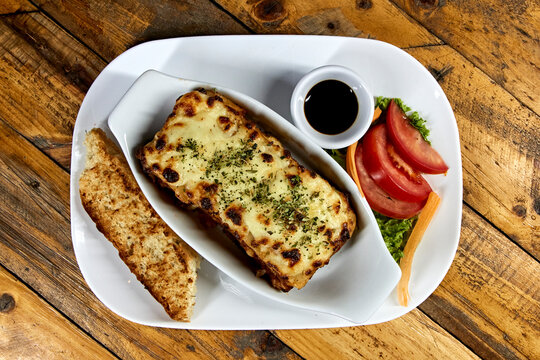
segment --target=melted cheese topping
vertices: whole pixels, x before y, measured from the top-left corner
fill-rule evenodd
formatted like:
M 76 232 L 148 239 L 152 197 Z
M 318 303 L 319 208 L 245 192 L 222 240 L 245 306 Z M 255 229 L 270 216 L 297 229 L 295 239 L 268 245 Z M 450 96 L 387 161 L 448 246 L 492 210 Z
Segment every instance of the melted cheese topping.
M 178 100 L 173 113 L 151 143 L 144 147 L 141 159 L 145 170 L 172 189 L 181 201 L 201 208 L 235 237 L 250 256 L 255 257 L 270 276 L 274 286 L 287 291 L 292 286 L 302 288 L 319 266 L 323 266 L 351 235 L 355 227 L 355 216 L 345 196 L 330 185 L 325 179 L 299 165 L 274 137 L 264 133 L 248 120 L 244 110 L 220 95 L 209 91 L 188 93 Z

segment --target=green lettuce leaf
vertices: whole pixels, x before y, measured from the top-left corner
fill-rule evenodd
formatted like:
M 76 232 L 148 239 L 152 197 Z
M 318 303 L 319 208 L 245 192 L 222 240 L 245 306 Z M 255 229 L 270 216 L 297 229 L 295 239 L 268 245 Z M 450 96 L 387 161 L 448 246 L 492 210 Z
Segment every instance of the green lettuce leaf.
M 386 245 L 393 258 L 398 264 L 403 256 L 403 250 L 417 218 L 416 216 L 409 219 L 395 219 L 387 217 L 374 211 L 374 214 Z

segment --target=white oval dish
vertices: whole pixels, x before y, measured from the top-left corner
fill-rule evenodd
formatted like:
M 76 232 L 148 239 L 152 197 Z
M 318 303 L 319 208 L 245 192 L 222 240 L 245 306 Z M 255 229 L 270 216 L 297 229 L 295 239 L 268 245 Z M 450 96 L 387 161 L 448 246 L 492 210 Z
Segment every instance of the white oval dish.
M 373 96 L 364 81 L 354 72 L 346 67 L 334 65 L 326 65 L 313 70 L 301 78 L 295 87 L 291 99 L 291 116 L 296 126 L 313 141 L 322 147 L 328 149 L 338 149 L 347 147 L 360 139 L 370 126 L 374 111 L 374 101 Z M 351 126 L 346 130 L 338 134 L 331 135 L 321 133 L 313 128 L 309 123 L 306 117 L 304 109 L 306 98 L 312 88 L 317 84 L 326 80 L 337 80 L 342 82 L 349 86 L 354 93 L 358 102 L 358 112 L 355 120 Z M 331 107 L 335 104 L 327 104 Z
M 149 202 L 166 223 L 200 255 L 230 277 L 252 291 L 276 301 L 309 310 L 335 315 L 357 324 L 367 320 L 381 305 L 397 283 L 401 274 L 399 267 L 387 251 L 373 214 L 364 198 L 360 196 L 352 179 L 326 152 L 306 138 L 302 133 L 279 115 L 261 103 L 241 93 L 212 84 L 176 78 L 150 69 L 140 76 L 122 98 L 109 117 L 109 127 L 119 142 L 138 183 Z M 208 89 L 214 89 L 245 108 L 261 127 L 275 135 L 299 162 L 314 170 L 351 195 L 352 205 L 357 215 L 358 230 L 353 233 L 351 238 L 339 252 L 333 256 L 328 265 L 318 270 L 305 287 L 300 290 L 294 289 L 287 293 L 280 292 L 269 286 L 265 280 L 256 277 L 247 264 L 247 259 L 221 231 L 204 229 L 192 212 L 180 208 L 143 174 L 135 154 L 163 125 L 177 98 L 181 95 L 201 87 Z
M 224 36 L 186 37 L 147 42 L 129 49 L 106 66 L 88 90 L 78 114 L 73 134 L 70 191 L 71 229 L 74 252 L 83 277 L 94 294 L 110 309 L 118 315 L 137 323 L 154 326 L 189 329 L 279 329 L 324 328 L 355 325 L 342 318 L 296 308 L 270 300 L 244 288 L 204 260 L 197 281 L 197 301 L 191 323 L 172 321 L 163 309 L 143 287 L 120 259 L 116 250 L 97 230 L 81 205 L 77 183 L 85 161 L 84 135 L 93 127 L 101 127 L 111 135 L 106 122 L 111 111 L 137 78 L 148 69 L 155 69 L 178 77 L 191 78 L 224 86 L 249 95 L 268 106 L 286 119 L 290 119 L 290 98 L 295 85 L 303 75 L 320 66 L 333 64 L 345 66 L 360 74 L 375 96 L 399 97 L 428 121 L 432 144 L 451 168 L 446 176 L 427 176 L 428 182 L 443 199 L 415 254 L 410 283 L 411 300 L 408 307 L 399 306 L 394 291 L 364 325 L 388 321 L 408 313 L 429 296 L 444 278 L 454 258 L 459 241 L 462 205 L 462 171 L 458 129 L 451 107 L 442 89 L 425 67 L 407 53 L 396 47 L 380 41 L 356 38 L 320 36 L 259 35 L 255 36 Z

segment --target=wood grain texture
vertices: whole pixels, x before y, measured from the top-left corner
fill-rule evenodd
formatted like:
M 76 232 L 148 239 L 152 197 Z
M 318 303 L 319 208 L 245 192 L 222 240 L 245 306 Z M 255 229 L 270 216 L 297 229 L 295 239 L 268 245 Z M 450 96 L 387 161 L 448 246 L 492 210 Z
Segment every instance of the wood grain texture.
M 24 285 L 18 281 L 2 267 L 0 267 L 0 334 L 0 343 L 1 357 L 7 359 L 63 359 L 72 358 L 116 359 L 111 353 L 84 333 Z
M 177 331 L 140 326 L 121 319 L 105 308 L 88 289 L 78 270 L 71 247 L 69 216 L 69 176 L 16 132 L 23 135 L 65 167 L 69 165 L 71 130 L 82 97 L 105 62 L 41 14 L 11 15 L 0 18 L 0 139 L 0 263 L 19 276 L 55 307 L 121 358 L 299 358 L 287 345 L 306 358 L 412 357 L 416 358 L 475 357 L 457 339 L 483 358 L 507 359 L 538 358 L 539 317 L 538 263 L 482 218 L 486 218 L 537 259 L 539 254 L 540 173 L 539 116 L 518 103 L 522 101 L 534 111 L 535 87 L 532 100 L 519 95 L 530 83 L 519 83 L 527 53 L 518 48 L 517 65 L 503 56 L 500 63 L 490 59 L 489 64 L 454 36 L 451 41 L 433 29 L 434 33 L 452 46 L 442 45 L 440 40 L 388 1 L 328 2 L 260 0 L 240 2 L 220 0 L 221 5 L 257 32 L 292 32 L 374 37 L 405 48 L 428 67 L 443 87 L 455 111 L 461 135 L 465 201 L 483 216 L 465 205 L 461 245 L 453 265 L 440 287 L 420 308 L 427 316 L 418 310 L 387 324 L 343 329 L 297 330 L 275 332 L 284 342 L 265 331 Z M 108 61 L 133 44 L 153 38 L 204 33 L 246 33 L 246 29 L 207 2 L 167 2 L 159 5 L 131 0 L 113 4 L 94 1 L 59 2 L 42 0 L 39 5 L 71 32 Z M 495 47 L 491 29 L 505 25 L 488 24 L 488 30 L 481 40 L 489 51 Z M 531 36 L 531 23 L 521 24 L 521 16 L 506 25 L 517 27 Z M 444 18 L 436 25 L 440 31 L 459 33 L 463 29 L 445 28 Z M 503 8 L 524 3 L 530 13 L 530 1 L 494 4 Z M 445 6 L 476 6 L 457 2 Z M 72 64 L 82 64 L 78 71 L 71 70 Z M 537 42 L 538 34 L 526 41 Z M 511 53 L 507 45 L 501 52 Z M 480 32 L 474 27 L 471 37 Z
M 69 168 L 71 152 L 71 138 L 77 113 L 86 91 L 105 65 L 103 61 L 40 13 L 14 15 L 0 18 L 0 93 L 0 116 L 13 127 L 59 163 L 65 168 Z
M 23 12 L 36 11 L 37 9 L 30 1 L 26 0 L 2 0 L 0 3 L 0 15 L 5 15 Z
M 18 276 L 57 309 L 68 317 L 113 353 L 124 359 L 149 358 L 217 359 L 240 358 L 244 353 L 271 358 L 297 359 L 297 355 L 271 334 L 263 331 L 191 331 L 154 328 L 135 324 L 118 317 L 102 305 L 85 284 L 75 260 L 71 243 L 69 213 L 69 175 L 35 147 L 0 120 L 0 189 L 0 263 Z
M 410 15 L 447 44 L 451 46 L 486 73 L 498 84 L 502 86 L 539 115 L 540 113 L 540 93 L 537 88 L 540 81 L 540 3 L 536 0 L 511 0 L 450 1 L 440 0 L 421 1 L 417 0 L 393 0 Z
M 186 36 L 232 34 L 244 34 L 249 33 L 244 27 L 218 8 L 208 0 L 198 0 L 176 1 L 172 0 L 160 1 L 145 0 L 139 1 L 135 0 L 113 1 L 87 0 L 59 1 L 37 0 L 36 4 L 71 33 L 98 53 L 109 62 L 129 48 L 143 42 L 158 39 Z
M 413 311 L 402 317 L 387 323 L 358 327 L 310 330 L 281 330 L 273 332 L 303 357 L 307 359 L 356 359 L 360 358 L 373 359 L 455 359 L 477 359 L 476 355 L 421 312 L 417 310 Z
M 540 117 L 522 105 L 508 92 L 496 84 L 485 74 L 449 46 L 421 47 L 407 51 L 425 65 L 438 79 L 454 110 L 460 134 L 464 184 L 464 201 L 480 213 L 536 258 L 540 258 Z
M 538 274 L 540 274 L 540 264 L 507 239 L 504 235 L 490 226 L 469 208 L 464 207 L 461 241 L 453 264 L 442 283 L 431 297 L 419 307 L 423 311 L 462 341 L 478 355 L 486 359 L 540 359 L 540 354 L 540 288 L 538 284 Z
M 404 47 L 418 46 L 430 44 L 438 44 L 442 42 L 419 25 L 410 21 L 396 6 L 387 1 L 358 0 L 354 1 L 340 0 L 333 1 L 317 0 L 303 0 L 299 1 L 283 0 L 252 0 L 246 1 L 224 0 L 216 0 L 220 5 L 258 33 L 276 33 L 299 34 L 333 35 L 372 38 L 389 42 L 397 46 Z

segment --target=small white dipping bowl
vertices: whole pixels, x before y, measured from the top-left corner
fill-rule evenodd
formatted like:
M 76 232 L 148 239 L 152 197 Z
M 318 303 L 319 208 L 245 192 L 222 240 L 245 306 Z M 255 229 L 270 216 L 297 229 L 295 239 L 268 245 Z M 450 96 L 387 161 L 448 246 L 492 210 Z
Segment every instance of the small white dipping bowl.
M 292 118 L 296 127 L 309 137 L 313 141 L 324 148 L 333 149 L 344 148 L 359 140 L 365 133 L 370 126 L 374 111 L 374 100 L 372 95 L 365 83 L 355 72 L 343 66 L 332 65 L 328 65 L 314 69 L 303 77 L 297 84 L 293 92 L 290 105 L 291 109 Z M 304 109 L 306 97 L 311 89 L 317 84 L 327 80 L 336 80 L 344 83 L 352 89 L 358 102 L 358 113 L 352 125 L 346 130 L 338 134 L 324 134 L 314 129 L 307 120 Z

